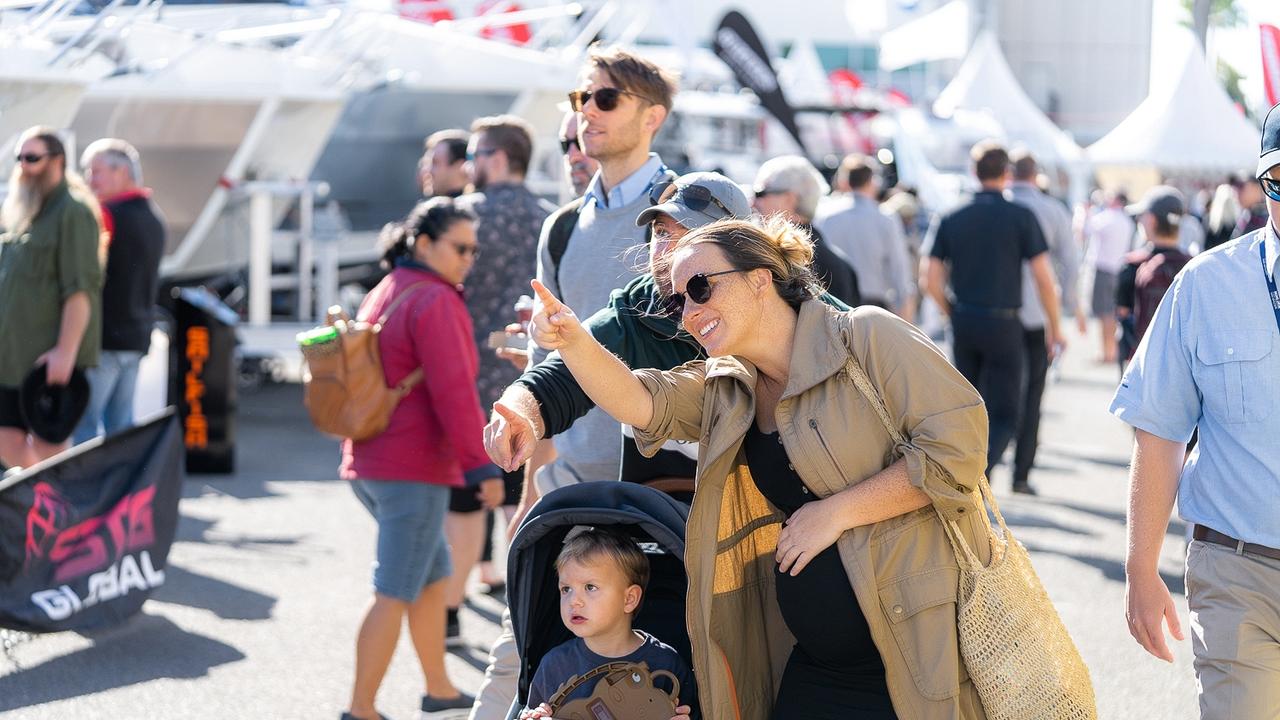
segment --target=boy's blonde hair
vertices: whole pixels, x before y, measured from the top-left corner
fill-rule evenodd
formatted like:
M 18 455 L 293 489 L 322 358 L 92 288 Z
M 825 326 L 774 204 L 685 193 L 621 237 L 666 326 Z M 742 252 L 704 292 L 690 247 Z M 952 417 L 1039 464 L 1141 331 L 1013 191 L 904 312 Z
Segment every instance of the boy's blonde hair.
M 630 584 L 638 585 L 642 591 L 646 588 L 650 573 L 649 560 L 630 537 L 613 529 L 590 527 L 570 536 L 564 544 L 555 562 L 555 567 L 558 572 L 569 561 L 583 562 L 601 556 L 608 557 L 622 572 Z

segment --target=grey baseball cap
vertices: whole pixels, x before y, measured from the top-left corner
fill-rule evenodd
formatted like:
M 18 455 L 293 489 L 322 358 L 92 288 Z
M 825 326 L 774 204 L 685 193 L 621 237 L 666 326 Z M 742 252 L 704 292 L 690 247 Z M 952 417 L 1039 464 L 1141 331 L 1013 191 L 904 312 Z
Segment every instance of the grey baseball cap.
M 1260 154 L 1255 177 L 1260 178 L 1269 170 L 1280 163 L 1280 103 L 1270 109 L 1265 118 L 1262 129 Z
M 636 219 L 637 226 L 644 226 L 651 222 L 660 214 L 667 214 L 685 228 L 691 230 L 728 217 L 746 220 L 752 213 L 751 204 L 743 190 L 733 181 L 721 174 L 712 172 L 692 172 L 679 177 L 673 182 L 677 189 L 667 200 L 643 210 Z M 654 187 L 655 195 L 662 193 L 666 186 Z
M 1183 194 L 1175 188 L 1167 185 L 1161 185 L 1150 188 L 1139 202 L 1126 207 L 1126 211 L 1131 215 L 1137 216 L 1150 211 L 1155 216 L 1166 217 L 1172 215 L 1180 216 L 1185 214 L 1185 202 Z

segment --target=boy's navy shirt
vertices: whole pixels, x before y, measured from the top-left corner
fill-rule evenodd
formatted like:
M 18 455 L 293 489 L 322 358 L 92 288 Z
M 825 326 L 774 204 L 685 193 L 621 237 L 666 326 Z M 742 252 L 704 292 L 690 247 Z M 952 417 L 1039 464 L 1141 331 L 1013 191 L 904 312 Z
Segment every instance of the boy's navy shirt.
M 613 662 L 646 663 L 650 671 L 667 670 L 674 674 L 680 681 L 679 703 L 694 708 L 690 718 L 699 718 L 695 680 L 687 664 L 673 648 L 641 630 L 632 630 L 644 640 L 639 648 L 624 657 L 611 658 L 599 655 L 590 650 L 582 638 L 575 637 L 551 650 L 543 657 L 530 687 L 527 707 L 534 708 L 548 701 L 567 680 L 576 675 L 582 675 L 597 667 Z M 565 701 L 590 697 L 597 681 L 585 683 L 574 691 Z M 667 678 L 656 678 L 655 686 L 667 692 L 672 691 Z

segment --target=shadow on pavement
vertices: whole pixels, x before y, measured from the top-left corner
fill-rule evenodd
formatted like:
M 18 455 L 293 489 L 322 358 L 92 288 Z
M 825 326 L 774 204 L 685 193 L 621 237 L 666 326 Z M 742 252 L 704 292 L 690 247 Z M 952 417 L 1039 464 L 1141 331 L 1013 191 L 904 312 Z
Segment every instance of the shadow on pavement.
M 1121 583 L 1125 583 L 1125 575 L 1123 562 L 1117 560 L 1081 553 L 1073 553 L 1064 551 L 1048 545 L 1020 540 L 1027 549 L 1032 552 L 1069 558 L 1100 570 L 1107 579 Z M 1162 570 L 1160 574 L 1171 594 L 1176 595 L 1185 594 L 1184 577 L 1180 574 L 1169 573 Z
M 488 668 L 489 650 L 471 646 L 464 647 L 459 647 L 447 648 L 446 652 L 451 655 L 461 660 L 483 674 Z
M 162 678 L 194 678 L 206 676 L 211 668 L 245 659 L 245 655 L 235 648 L 208 637 L 187 632 L 164 617 L 143 614 L 118 627 L 96 636 L 92 646 L 4 676 L 0 678 L 0 713 L 18 708 L 92 694 Z
M 1041 528 L 1057 530 L 1073 534 L 1093 537 L 1097 534 L 1087 529 L 1063 524 L 1042 516 L 1032 514 L 1015 509 L 1009 509 L 1006 505 L 1001 511 L 1008 525 L 1014 528 Z
M 238 620 L 266 620 L 271 618 L 277 598 L 244 588 L 222 580 L 200 575 L 171 564 L 165 569 L 166 583 L 155 591 L 153 599 L 163 602 L 178 604 L 193 608 L 208 610 L 223 619 Z
M 1116 511 L 1054 499 L 1053 506 L 1092 515 L 1117 523 L 1123 527 L 1126 522 L 1126 516 L 1124 511 Z M 1175 517 L 1171 518 L 1166 534 L 1183 537 L 1187 534 L 1187 526 L 1185 522 Z

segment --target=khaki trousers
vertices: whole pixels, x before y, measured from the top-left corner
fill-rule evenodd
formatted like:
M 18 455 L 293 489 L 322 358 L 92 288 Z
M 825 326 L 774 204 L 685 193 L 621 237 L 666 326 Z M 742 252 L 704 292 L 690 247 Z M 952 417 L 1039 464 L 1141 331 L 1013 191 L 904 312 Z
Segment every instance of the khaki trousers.
M 1189 606 L 1201 720 L 1259 720 L 1280 718 L 1280 561 L 1251 554 L 1238 554 L 1231 547 L 1194 540 L 1188 547 L 1186 567 L 1186 587 Z

